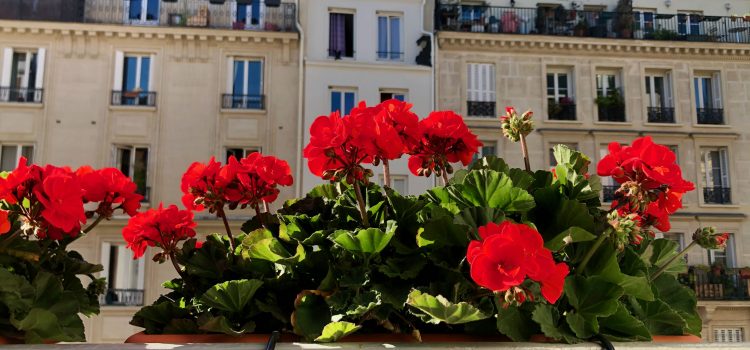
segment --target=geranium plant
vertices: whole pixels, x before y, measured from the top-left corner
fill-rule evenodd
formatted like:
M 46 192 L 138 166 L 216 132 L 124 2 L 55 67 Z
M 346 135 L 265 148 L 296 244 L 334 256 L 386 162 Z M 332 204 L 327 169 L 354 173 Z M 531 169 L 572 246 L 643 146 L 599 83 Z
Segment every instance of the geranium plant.
M 78 252 L 68 249 L 69 245 L 90 232 L 103 220 L 110 219 L 117 211 L 133 216 L 139 208 L 142 197 L 135 193 L 137 185 L 115 168 L 94 169 L 85 165 L 74 172 L 66 167 L 28 165 L 26 158 L 21 158 L 17 169 L 0 175 L 0 335 L 17 342 L 37 343 L 45 341 L 85 341 L 83 324 L 79 314 L 90 316 L 99 313 L 99 296 L 104 292 L 105 280 L 93 276 L 102 269 L 102 265 L 87 263 Z
M 647 137 L 636 140 L 632 146 L 610 145 L 610 153 L 598 165 L 597 174 L 589 174 L 589 157 L 561 145 L 553 149 L 557 164 L 553 169 L 532 171 L 525 140 L 533 129 L 532 112 L 520 114 L 508 107 L 498 126 L 507 138 L 521 143 L 525 169 L 511 168 L 501 159 L 489 156 L 471 163 L 481 143 L 455 112 L 434 112 L 420 121 L 405 102 L 390 100 L 372 107 L 361 103 L 346 117 L 336 113 L 316 119 L 310 128 L 310 142 L 304 150 L 310 171 L 330 183 L 316 187 L 303 198 L 288 201 L 274 214 L 259 204 L 274 200 L 277 186 L 291 184 L 288 166 L 282 160 L 260 155 L 223 165 L 213 162 L 193 165 L 183 179 L 184 202 L 190 210 L 208 209 L 225 220 L 226 235 L 215 234 L 199 245 L 189 213 L 173 207 L 135 216 L 124 233 L 133 248 L 151 244 L 164 250 L 154 258 L 159 261 L 171 260 L 181 277 L 165 284 L 174 291 L 139 312 L 132 321 L 150 333 L 216 332 L 234 334 L 279 330 L 294 333 L 307 341 L 331 342 L 355 333 L 407 333 L 418 339 L 429 333 L 461 333 L 504 336 L 520 342 L 538 333 L 565 343 L 603 337 L 612 340 L 649 340 L 653 334 L 671 335 L 700 334 L 701 324 L 693 291 L 679 284 L 675 276 L 686 269 L 675 242 L 654 238 L 656 230 L 669 230 L 669 216 L 681 207 L 681 195 L 695 187 L 683 178 L 670 150 Z M 386 175 L 383 189 L 371 182 L 372 167 L 382 164 L 387 175 L 389 161 L 406 156 L 413 175 L 441 177 L 443 184 L 417 196 L 405 196 L 391 189 Z M 240 206 L 256 208 L 256 215 L 234 236 L 223 210 Z M 601 209 L 599 176 L 611 176 L 622 185 L 610 209 Z M 715 248 L 727 239 L 710 228 L 697 229 L 693 245 Z M 453 169 L 459 161 L 464 169 Z

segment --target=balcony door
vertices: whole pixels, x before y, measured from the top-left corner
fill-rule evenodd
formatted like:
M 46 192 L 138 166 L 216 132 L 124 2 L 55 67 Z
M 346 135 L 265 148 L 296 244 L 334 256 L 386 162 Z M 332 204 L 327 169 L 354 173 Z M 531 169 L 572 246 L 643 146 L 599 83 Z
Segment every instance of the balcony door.
M 260 30 L 264 29 L 264 18 L 265 6 L 263 0 L 238 0 L 232 3 L 232 17 L 234 21 L 233 27 L 236 29 L 249 29 Z
M 12 48 L 6 48 L 3 53 L 2 72 L 0 79 L 0 101 L 5 102 L 25 102 L 42 103 L 42 90 L 44 67 L 45 53 L 46 49 L 42 48 L 32 51 L 22 50 L 15 50 Z
M 145 259 L 140 259 L 134 260 L 132 251 L 126 248 L 125 243 L 103 242 L 101 248 L 101 262 L 103 269 L 100 276 L 106 278 L 107 284 L 107 289 L 103 298 L 102 305 L 117 306 L 138 306 L 143 305 L 143 300 L 145 273 Z
M 727 148 L 719 147 L 721 148 L 705 148 L 701 150 L 701 159 L 702 183 L 704 191 L 704 203 L 725 204 L 731 203 L 730 190 L 731 189 L 730 182 Z
M 159 23 L 160 3 L 161 0 L 130 0 L 124 2 L 125 6 L 124 12 L 126 17 L 124 22 L 139 25 L 156 25 Z

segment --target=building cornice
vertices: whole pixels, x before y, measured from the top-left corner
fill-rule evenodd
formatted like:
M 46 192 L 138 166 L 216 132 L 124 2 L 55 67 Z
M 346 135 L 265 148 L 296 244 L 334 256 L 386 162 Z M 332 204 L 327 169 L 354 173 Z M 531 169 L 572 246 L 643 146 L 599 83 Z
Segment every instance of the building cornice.
M 361 70 L 396 71 L 409 71 L 416 72 L 431 73 L 431 68 L 414 64 L 405 64 L 401 63 L 397 64 L 389 63 L 381 63 L 350 60 L 336 60 L 331 59 L 327 60 L 306 60 L 305 64 L 309 67 L 343 68 L 350 69 Z
M 437 33 L 440 50 L 448 51 L 489 52 L 540 53 L 546 54 L 579 56 L 583 54 L 587 55 L 623 57 L 657 57 L 661 59 L 699 59 L 739 61 L 750 61 L 750 44 L 744 44 L 709 42 L 691 42 L 669 41 L 637 40 L 561 36 L 504 34 L 441 31 Z

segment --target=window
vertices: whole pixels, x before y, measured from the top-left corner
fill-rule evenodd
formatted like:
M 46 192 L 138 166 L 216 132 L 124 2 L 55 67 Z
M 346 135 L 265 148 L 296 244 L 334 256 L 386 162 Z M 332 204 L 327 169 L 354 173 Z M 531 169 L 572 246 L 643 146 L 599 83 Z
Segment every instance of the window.
M 483 157 L 490 156 L 497 156 L 497 148 L 494 142 L 487 142 L 485 141 L 483 146 L 479 149 L 479 152 L 475 153 L 473 157 L 473 161 L 476 161 L 482 159 Z
M 624 101 L 622 94 L 620 75 L 618 71 L 606 70 L 596 72 L 596 88 L 597 96 L 596 101 L 599 121 L 614 122 L 626 122 Z
M 160 0 L 130 0 L 125 2 L 125 9 L 124 13 L 127 15 L 126 22 L 133 24 L 158 24 L 159 18 L 159 6 Z
M 155 106 L 156 98 L 152 85 L 153 78 L 152 64 L 154 60 L 154 55 L 126 54 L 118 50 L 116 53 L 115 75 L 112 98 L 112 105 L 119 105 L 148 106 Z
M 740 343 L 745 341 L 744 334 L 744 328 L 740 327 L 723 327 L 721 328 L 714 328 L 713 331 L 714 338 L 713 341 L 720 343 Z
M 709 265 L 719 265 L 724 267 L 729 268 L 735 267 L 735 258 L 734 243 L 733 234 L 730 234 L 728 240 L 727 240 L 725 249 L 716 249 L 708 250 Z
M 381 60 L 403 60 L 403 53 L 401 45 L 401 31 L 402 15 L 390 15 L 380 14 L 378 17 L 378 45 L 377 58 Z
M 107 284 L 107 289 L 101 302 L 104 305 L 117 306 L 138 306 L 143 305 L 143 299 L 145 268 L 145 259 L 133 259 L 133 252 L 126 248 L 125 243 L 103 242 L 101 249 L 101 262 L 103 269 L 100 276 L 106 278 Z
M 242 159 L 253 153 L 261 152 L 260 148 L 248 148 L 234 147 L 226 148 L 225 162 L 228 163 L 230 156 L 234 156 L 238 160 Z
M 704 203 L 721 204 L 727 204 L 731 203 L 731 193 L 729 177 L 728 158 L 728 152 L 726 147 L 720 147 L 716 148 L 701 148 L 701 160 L 700 167 L 702 176 L 701 180 L 704 193 Z
M 676 145 L 664 145 L 667 147 L 675 154 L 675 163 L 679 165 L 679 147 Z
M 255 59 L 246 59 L 230 58 L 230 69 L 227 71 L 231 74 L 227 81 L 227 85 L 228 94 L 224 95 L 222 108 L 245 109 L 264 109 L 263 80 L 263 61 Z
M 697 13 L 685 12 L 678 12 L 677 16 L 678 26 L 678 33 L 684 35 L 697 35 L 701 34 L 701 27 L 702 15 Z
M 644 10 L 640 11 L 635 11 L 634 14 L 635 20 L 636 38 L 642 39 L 653 34 L 654 30 L 654 14 L 653 10 Z
M 548 70 L 546 79 L 548 110 L 548 119 L 553 120 L 576 120 L 576 114 L 575 105 L 572 92 L 572 83 L 569 72 L 565 71 Z
M 619 74 L 612 72 L 598 72 L 596 75 L 596 81 L 597 97 L 607 96 L 619 91 L 620 83 Z
M 647 73 L 645 80 L 645 89 L 647 97 L 648 109 L 648 123 L 675 123 L 675 117 L 673 105 L 673 97 L 671 83 L 671 73 L 662 74 L 658 73 Z
M 264 14 L 265 10 L 264 5 L 261 0 L 239 0 L 241 1 L 232 2 L 232 17 L 234 21 L 233 26 L 234 29 L 264 29 Z
M 698 124 L 724 124 L 721 93 L 720 78 L 720 73 L 711 73 L 709 74 L 697 74 L 694 79 L 694 90 Z
M 43 47 L 36 50 L 15 50 L 12 48 L 5 48 L 3 53 L 2 74 L 0 77 L 0 102 L 22 102 L 41 103 L 43 92 L 42 88 L 43 82 L 45 54 L 46 50 Z
M 496 117 L 496 106 L 495 79 L 495 68 L 494 64 L 480 63 L 468 63 L 467 86 L 467 111 L 469 116 L 478 117 Z
M 578 151 L 578 144 L 576 143 L 550 143 L 551 145 L 549 148 L 549 163 L 551 167 L 553 167 L 557 166 L 557 161 L 554 155 L 554 146 L 560 144 L 564 145 L 573 150 Z
M 329 14 L 329 41 L 328 56 L 336 59 L 340 59 L 343 57 L 350 58 L 354 57 L 354 13 L 332 13 Z
M 148 165 L 149 149 L 146 147 L 130 146 L 116 146 L 116 167 L 124 174 L 131 178 L 137 187 L 136 192 L 144 196 L 143 202 L 149 202 L 150 188 L 148 185 Z
M 34 149 L 34 145 L 8 144 L 4 144 L 1 146 L 0 159 L 0 172 L 12 171 L 16 168 L 21 157 L 25 157 L 30 165 L 33 161 Z
M 381 89 L 380 92 L 380 102 L 383 102 L 387 100 L 394 99 L 401 101 L 406 101 L 407 97 L 407 91 L 403 90 L 391 90 Z
M 356 100 L 356 91 L 352 90 L 342 89 L 331 89 L 331 112 L 339 111 L 343 115 L 348 115 L 353 107 L 355 106 Z
M 403 175 L 391 175 L 391 188 L 400 194 L 404 195 L 408 194 L 408 177 Z M 380 186 L 384 186 L 384 177 L 381 173 L 379 176 L 379 182 Z

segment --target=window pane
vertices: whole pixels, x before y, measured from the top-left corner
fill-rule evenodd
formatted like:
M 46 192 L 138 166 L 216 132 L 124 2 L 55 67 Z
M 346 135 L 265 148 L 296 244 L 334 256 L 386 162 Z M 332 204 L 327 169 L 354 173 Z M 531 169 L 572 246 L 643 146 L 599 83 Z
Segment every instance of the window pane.
M 141 19 L 142 1 L 144 0 L 130 0 L 129 17 L 129 19 L 134 20 L 139 20 Z
M 17 146 L 6 146 L 2 146 L 2 151 L 0 157 L 2 158 L 0 163 L 1 165 L 0 171 L 11 171 L 15 169 L 17 164 L 16 158 L 17 152 Z
M 662 77 L 653 77 L 654 81 L 654 89 L 656 104 L 657 102 L 657 107 L 665 107 L 666 105 L 664 90 L 664 78 Z
M 388 49 L 387 45 L 388 41 L 387 24 L 387 17 L 381 15 L 378 19 L 378 58 L 382 59 L 387 58 L 387 53 Z
M 408 189 L 407 188 L 407 179 L 403 178 L 394 178 L 393 177 L 392 182 L 393 189 L 397 192 L 401 194 L 407 194 Z
M 29 164 L 33 163 L 33 153 L 34 147 L 32 146 L 22 146 L 22 156 L 26 158 L 27 160 L 27 164 Z
M 645 78 L 645 90 L 647 95 L 650 95 L 651 93 L 651 86 L 650 82 L 652 78 L 653 77 L 648 76 L 646 77 Z
M 233 95 L 238 96 L 244 95 L 244 80 L 245 74 L 244 69 L 245 65 L 245 61 L 237 60 L 234 63 L 233 87 Z
M 393 98 L 393 94 L 389 92 L 381 92 L 380 95 L 380 102 L 384 102 L 389 100 Z
M 344 114 L 348 115 L 355 105 L 355 94 L 352 92 L 349 92 L 345 93 L 345 99 L 344 104 L 345 102 L 344 110 L 345 108 Z
M 37 53 L 32 53 L 31 56 L 31 61 L 29 67 L 28 79 L 26 88 L 34 89 L 36 87 L 35 85 L 36 81 L 37 59 Z
M 400 50 L 401 52 L 400 43 L 400 17 L 391 17 L 391 33 L 390 31 L 391 38 L 391 45 L 390 49 L 391 53 L 391 59 L 400 59 Z
M 238 2 L 237 7 L 236 18 L 236 22 L 241 23 L 245 23 L 246 25 L 247 11 L 247 4 L 239 4 Z
M 341 92 L 333 91 L 331 93 L 331 112 L 335 112 L 338 111 L 344 114 L 344 111 L 341 110 L 342 103 L 341 98 Z
M 397 94 L 393 95 L 393 98 L 403 102 L 404 100 L 405 102 L 405 95 L 403 94 Z
M 260 23 L 260 9 L 261 3 L 260 5 L 260 0 L 254 0 L 252 1 L 251 10 L 251 24 L 254 25 L 259 25 Z
M 149 91 L 150 66 L 150 57 L 142 57 L 141 60 L 140 83 L 140 87 L 142 91 Z
M 134 90 L 136 86 L 137 64 L 138 58 L 136 57 L 129 56 L 125 58 L 123 69 L 123 84 L 122 91 L 125 92 Z
M 132 153 L 130 148 L 118 148 L 118 156 L 117 163 L 120 171 L 127 176 L 132 177 L 131 168 L 131 155 Z
M 353 57 L 354 52 L 354 48 L 353 44 L 354 36 L 353 14 L 344 14 L 344 22 L 345 44 L 345 57 Z
M 229 159 L 232 155 L 233 156 L 238 160 L 243 158 L 243 149 L 239 148 L 227 148 L 226 151 L 225 164 L 229 164 Z
M 147 20 L 158 20 L 159 18 L 159 0 L 145 0 L 148 1 L 147 8 Z
M 143 197 L 148 197 L 147 186 L 147 178 L 148 156 L 148 149 L 144 148 L 136 148 L 135 153 L 135 157 L 133 167 L 133 182 L 137 185 L 138 193 L 145 196 Z
M 262 61 L 249 61 L 248 64 L 248 80 L 247 84 L 248 88 L 248 95 L 258 96 L 262 95 Z
M 710 78 L 702 78 L 703 100 L 704 98 L 703 104 L 704 102 L 704 108 L 713 108 L 713 100 L 711 92 L 712 89 L 711 80 Z

